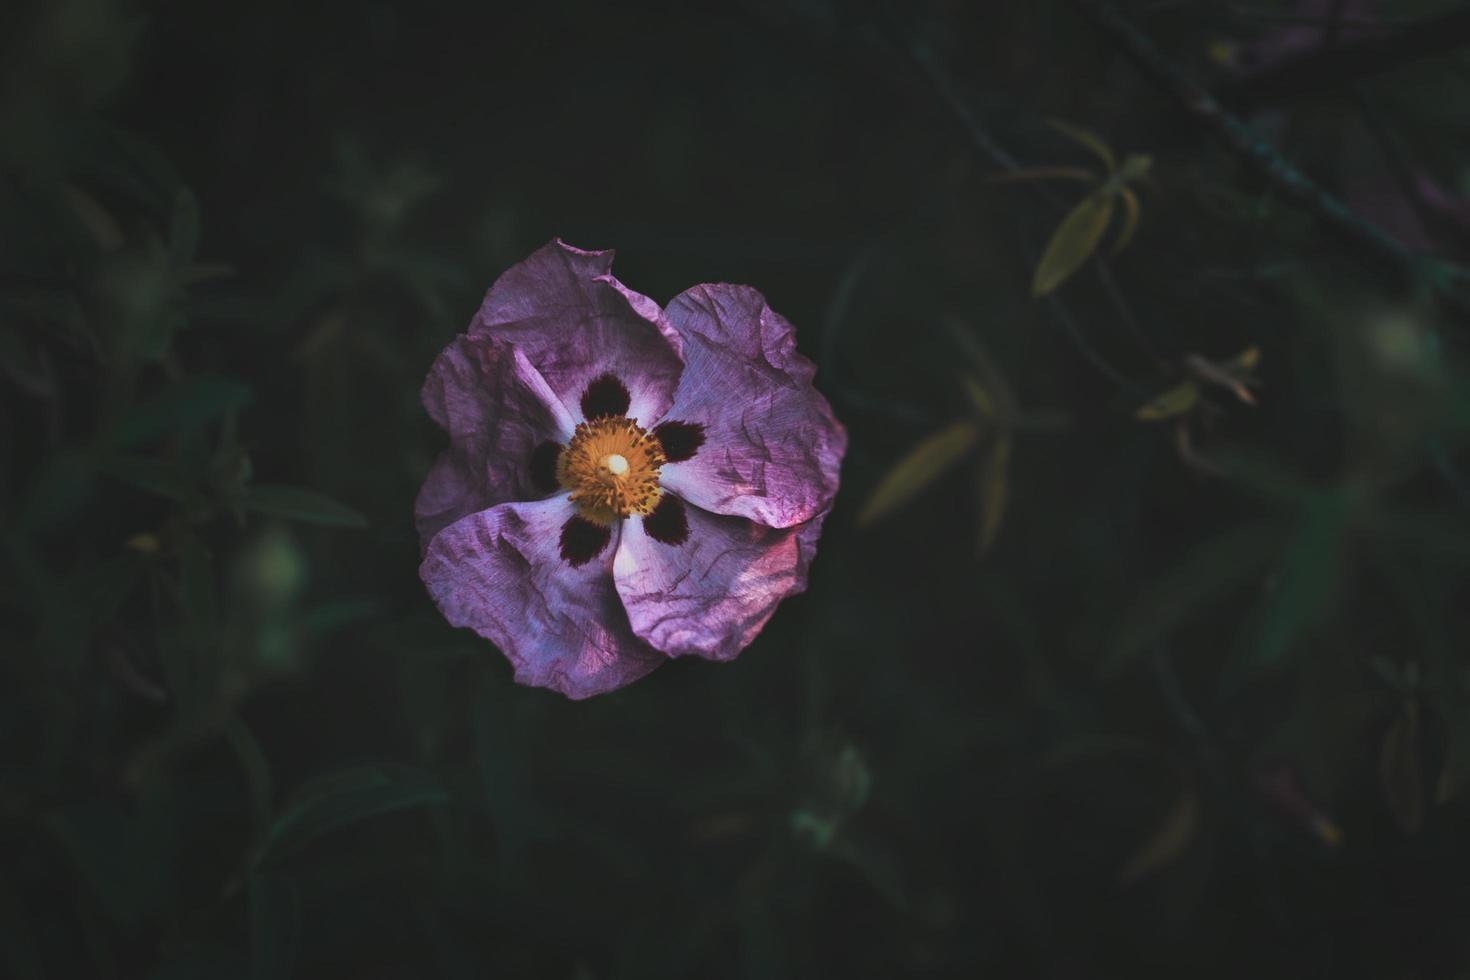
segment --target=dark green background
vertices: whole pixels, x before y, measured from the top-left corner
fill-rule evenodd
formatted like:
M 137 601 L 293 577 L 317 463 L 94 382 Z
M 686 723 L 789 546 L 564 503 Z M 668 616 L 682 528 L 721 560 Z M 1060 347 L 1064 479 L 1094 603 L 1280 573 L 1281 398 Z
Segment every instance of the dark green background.
M 1470 672 L 1464 654 L 1470 489 L 1463 462 L 1470 410 L 1455 266 L 1427 261 L 1405 277 L 1323 231 L 1132 68 L 1109 39 L 1065 1 L 890 4 L 760 0 L 722 4 L 174 3 L 52 0 L 6 5 L 0 27 L 0 975 L 17 977 L 1142 977 L 1465 976 L 1470 895 Z M 513 683 L 491 646 L 442 622 L 418 581 L 412 497 L 443 439 L 417 403 L 423 376 L 497 274 L 550 239 L 618 251 L 617 276 L 661 303 L 698 281 L 751 283 L 790 319 L 852 441 L 807 595 L 789 601 L 734 665 L 675 662 L 623 692 L 579 703 Z M 1460 54 L 1407 52 L 1381 71 L 1276 93 L 1247 118 L 1323 187 L 1391 222 L 1417 173 L 1459 191 L 1468 175 L 1470 72 Z M 988 137 L 1026 166 L 1096 165 L 1044 118 L 1091 127 L 1119 152 L 1154 156 L 1138 239 L 1104 268 L 1089 263 L 1048 302 L 1030 297 L 1031 270 L 1081 184 L 997 183 Z M 924 437 L 971 412 L 963 375 L 1002 375 L 1036 425 L 1013 432 L 1004 520 L 993 548 L 979 555 L 976 471 L 998 434 L 887 519 L 860 528 L 856 517 L 879 478 Z M 1227 94 L 1237 71 L 1222 62 L 1305 18 L 1325 43 L 1357 44 L 1362 6 L 1256 3 L 1125 3 L 1162 55 Z M 1136 408 L 1184 378 L 1189 355 L 1221 361 L 1254 344 L 1262 350 L 1255 409 L 1214 385 L 1186 423 L 1136 421 Z M 1378 34 L 1411 29 L 1446 3 L 1382 3 Z M 1444 215 L 1429 246 L 1448 263 L 1464 257 L 1465 226 Z M 1352 197 L 1363 181 L 1385 185 L 1386 204 Z

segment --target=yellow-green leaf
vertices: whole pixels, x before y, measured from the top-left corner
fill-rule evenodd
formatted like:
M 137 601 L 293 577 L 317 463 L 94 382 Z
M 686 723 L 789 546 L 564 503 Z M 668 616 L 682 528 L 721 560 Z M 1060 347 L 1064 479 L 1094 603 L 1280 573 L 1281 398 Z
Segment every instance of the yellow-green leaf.
M 1199 399 L 1199 387 L 1195 381 L 1190 380 L 1166 391 L 1142 406 L 1135 413 L 1135 418 L 1144 421 L 1156 421 L 1168 419 L 1182 414 L 1192 409 Z
M 1152 835 L 1136 851 L 1121 870 L 1119 876 L 1122 882 L 1127 883 L 1166 867 L 1181 855 L 1196 835 L 1199 823 L 1199 800 L 1193 792 L 1186 790 L 1178 798 Z
M 1002 523 L 1008 501 L 1009 491 L 1009 462 L 1011 451 L 1011 440 L 1008 434 L 1002 433 L 996 439 L 981 463 L 979 478 L 980 506 L 980 526 L 979 549 L 982 554 L 990 548 Z
M 979 435 L 979 429 L 973 421 L 965 420 L 956 422 L 924 439 L 890 469 L 867 500 L 858 518 L 859 525 L 867 525 L 887 515 L 909 501 L 960 460 L 974 447 Z
M 983 418 L 992 418 L 996 413 L 996 406 L 994 400 L 979 380 L 974 375 L 967 373 L 962 376 L 967 396 L 977 413 Z
M 1045 121 L 1055 129 L 1086 148 L 1096 155 L 1110 173 L 1117 169 L 1116 157 L 1110 147 L 1099 137 L 1091 131 L 1055 118 L 1049 118 Z
M 1120 254 L 1131 240 L 1137 228 L 1140 216 L 1140 206 L 1137 195 L 1131 188 L 1124 187 L 1118 192 L 1125 206 L 1123 225 L 1111 251 L 1115 255 Z
M 1226 362 L 1227 368 L 1245 371 L 1253 370 L 1260 361 L 1260 348 L 1253 344 Z
M 1033 296 L 1043 296 L 1053 291 L 1075 272 L 1096 250 L 1111 218 L 1115 200 L 1111 195 L 1092 194 L 1080 202 L 1064 219 L 1051 238 L 1037 267 L 1032 286 Z

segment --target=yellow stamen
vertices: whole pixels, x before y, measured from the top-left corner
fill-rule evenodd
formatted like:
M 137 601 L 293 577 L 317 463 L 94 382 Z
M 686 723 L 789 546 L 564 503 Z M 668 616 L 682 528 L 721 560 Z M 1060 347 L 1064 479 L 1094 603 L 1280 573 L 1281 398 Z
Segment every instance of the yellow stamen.
M 571 439 L 558 458 L 557 477 L 560 485 L 571 492 L 571 498 L 583 517 L 601 524 L 632 514 L 648 515 L 655 508 L 660 496 L 658 473 L 666 458 L 659 440 L 627 418 L 609 415 L 595 418 L 578 425 Z

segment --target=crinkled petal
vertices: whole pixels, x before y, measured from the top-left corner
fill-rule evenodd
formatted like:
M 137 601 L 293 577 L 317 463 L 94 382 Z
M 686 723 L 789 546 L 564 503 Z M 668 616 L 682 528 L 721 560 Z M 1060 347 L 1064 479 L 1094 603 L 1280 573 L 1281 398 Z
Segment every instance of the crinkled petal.
M 628 414 L 646 427 L 669 407 L 682 369 L 679 337 L 654 301 L 623 286 L 610 273 L 614 252 L 579 250 L 557 239 L 504 273 L 489 290 L 471 327 L 471 334 L 498 337 L 522 350 L 566 406 L 575 414 L 590 383 L 608 373 L 619 379 L 632 397 Z
M 667 419 L 702 424 L 705 440 L 692 458 L 665 466 L 661 482 L 693 504 L 716 513 L 744 517 L 778 529 L 800 524 L 829 509 L 838 486 L 840 462 L 846 447 L 846 433 L 823 396 L 811 385 L 816 366 L 796 350 L 793 326 L 769 308 L 761 294 L 752 288 L 724 283 L 695 286 L 676 297 L 664 311 L 683 340 L 685 368 Z
M 504 502 L 537 496 L 531 474 L 532 455 L 538 445 L 546 441 L 565 442 L 575 424 L 570 414 L 521 352 L 493 338 L 460 335 L 444 350 L 433 364 L 422 391 L 423 402 L 431 416 L 450 434 L 450 448 L 437 460 L 423 484 L 415 504 L 416 523 L 424 545 L 444 527 L 470 514 Z
M 431 542 L 419 574 L 447 620 L 454 626 L 469 628 L 496 644 L 513 665 L 518 684 L 550 688 L 576 700 L 614 690 L 645 676 L 666 659 L 634 635 L 613 583 L 612 566 L 617 547 L 616 536 L 596 559 L 574 566 L 559 554 L 561 530 L 577 512 L 564 496 L 538 502 L 505 504 L 466 517 L 442 530 Z
M 640 517 L 626 520 L 613 565 L 615 583 L 635 634 L 669 656 L 693 655 L 719 661 L 731 660 L 757 636 L 782 599 L 803 591 L 825 513 L 798 527 L 775 529 L 742 518 L 714 514 L 687 504 L 688 537 L 680 544 L 665 544 L 648 534 Z

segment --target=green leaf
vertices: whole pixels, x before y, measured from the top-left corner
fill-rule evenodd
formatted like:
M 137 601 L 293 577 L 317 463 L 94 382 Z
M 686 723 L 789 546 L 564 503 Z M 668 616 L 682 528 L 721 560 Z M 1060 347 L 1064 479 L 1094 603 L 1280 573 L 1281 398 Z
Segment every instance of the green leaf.
M 1112 255 L 1118 255 L 1126 248 L 1136 231 L 1140 217 L 1140 206 L 1137 195 L 1131 188 L 1121 187 L 1118 192 L 1125 206 L 1125 212 L 1123 225 L 1113 246 Z
M 168 433 L 196 429 L 220 416 L 243 407 L 253 400 L 253 391 L 243 384 L 218 377 L 196 376 L 175 383 L 137 406 L 112 434 L 111 444 L 118 448 L 131 447 Z
M 941 317 L 942 326 L 970 361 L 978 377 L 973 377 L 967 373 L 962 375 L 970 399 L 979 413 L 986 417 L 998 415 L 1008 419 L 1016 414 L 1016 400 L 1011 387 L 999 363 L 981 339 L 973 326 L 955 317 Z
M 415 771 L 369 766 L 345 770 L 319 778 L 301 789 L 272 826 L 262 846 L 257 865 L 289 856 L 336 829 L 378 815 L 412 808 L 445 804 L 449 797 L 438 781 L 428 774 Z
M 889 470 L 867 500 L 858 518 L 859 526 L 868 525 L 892 512 L 913 498 L 966 455 L 976 443 L 980 432 L 973 421 L 964 420 L 956 422 L 923 440 Z
M 1179 416 L 1189 411 L 1197 404 L 1200 395 L 1198 384 L 1190 379 L 1162 393 L 1149 402 L 1140 407 L 1135 413 L 1135 418 L 1142 421 L 1160 421 Z
M 1032 294 L 1037 297 L 1049 294 L 1073 274 L 1096 250 L 1112 216 L 1114 205 L 1114 196 L 1094 193 L 1083 199 L 1063 220 L 1051 238 L 1038 264 L 1032 284 Z
M 1110 174 L 1118 169 L 1115 155 L 1109 146 L 1097 135 L 1092 131 L 1056 118 L 1049 117 L 1045 120 L 1051 127 L 1084 147 L 1097 156 Z
M 1009 497 L 1009 465 L 1012 443 L 1008 435 L 1000 435 L 981 461 L 979 476 L 980 514 L 980 526 L 979 549 L 982 554 L 991 547 L 1004 517 Z
M 1206 605 L 1257 575 L 1279 548 L 1280 532 L 1276 525 L 1264 522 L 1233 528 L 1195 547 L 1177 566 L 1142 589 L 1122 618 L 1115 642 L 1099 668 L 1106 675 L 1126 667 Z
M 251 966 L 250 980 L 288 980 L 293 970 L 300 933 L 300 900 L 294 885 L 286 876 L 270 872 L 258 872 L 250 874 L 249 897 Z
M 245 488 L 240 500 L 241 505 L 248 511 L 321 525 L 352 527 L 365 527 L 368 522 L 361 513 L 321 493 L 303 488 L 275 485 L 256 485 Z
M 1179 796 L 1153 833 L 1130 858 L 1119 873 L 1120 882 L 1128 883 L 1167 867 L 1181 856 L 1195 837 L 1199 828 L 1200 810 L 1199 799 L 1193 791 L 1187 790 Z

